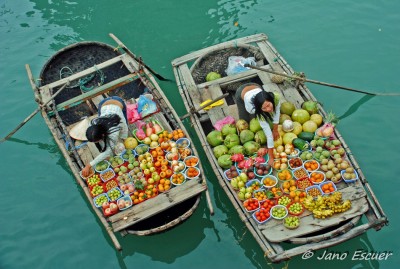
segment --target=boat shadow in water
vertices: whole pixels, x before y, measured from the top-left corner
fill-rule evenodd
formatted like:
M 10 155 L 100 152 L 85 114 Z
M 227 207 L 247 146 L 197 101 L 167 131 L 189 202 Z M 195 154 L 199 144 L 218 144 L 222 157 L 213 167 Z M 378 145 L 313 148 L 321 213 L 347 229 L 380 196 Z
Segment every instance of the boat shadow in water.
M 360 107 L 371 99 L 375 97 L 375 96 L 370 95 L 366 95 L 349 107 L 349 109 L 342 115 L 337 118 L 340 120 L 341 120 L 351 115 L 357 111 Z
M 198 207 L 192 216 L 185 221 L 174 228 L 161 233 L 145 236 L 128 235 L 119 239 L 123 250 L 120 252 L 116 251 L 116 255 L 121 268 L 128 268 L 124 260 L 127 257 L 132 256 L 136 253 L 141 253 L 152 258 L 152 260 L 162 262 L 168 264 L 172 264 L 180 257 L 187 255 L 199 246 L 206 236 L 205 231 L 207 229 L 213 229 L 219 242 L 220 239 L 219 232 L 215 227 L 213 222 L 210 218 L 205 199 L 202 199 Z M 113 245 L 110 240 L 110 245 Z M 103 235 L 107 238 L 106 234 Z

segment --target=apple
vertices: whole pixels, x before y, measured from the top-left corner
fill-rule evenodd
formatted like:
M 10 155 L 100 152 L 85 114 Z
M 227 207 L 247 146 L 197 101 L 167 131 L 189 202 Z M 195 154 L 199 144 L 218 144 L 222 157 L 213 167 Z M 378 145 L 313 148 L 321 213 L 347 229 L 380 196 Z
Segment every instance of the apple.
M 112 213 L 111 208 L 107 207 L 109 208 L 105 208 L 105 214 L 108 215 Z
M 143 172 L 144 174 L 145 175 L 150 175 L 150 170 L 146 168 L 146 170 L 145 168 Z
M 156 168 L 153 166 L 149 168 L 150 172 L 152 172 L 152 173 L 156 171 Z
M 155 181 L 154 180 L 151 176 L 148 180 L 149 185 L 150 184 L 154 184 Z
M 111 213 L 114 213 L 118 211 L 118 206 L 114 203 L 110 203 L 110 207 Z
M 105 202 L 102 204 L 102 208 L 105 209 L 109 208 L 110 206 L 109 202 Z

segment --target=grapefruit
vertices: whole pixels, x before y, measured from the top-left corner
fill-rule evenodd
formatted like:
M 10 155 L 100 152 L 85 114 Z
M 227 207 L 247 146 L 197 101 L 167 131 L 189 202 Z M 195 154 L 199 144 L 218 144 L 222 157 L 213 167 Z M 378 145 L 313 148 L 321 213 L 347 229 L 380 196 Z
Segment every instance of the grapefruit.
M 306 110 L 302 109 L 296 109 L 292 114 L 291 118 L 292 118 L 293 121 L 296 121 L 302 124 L 309 120 L 310 119 L 310 115 Z
M 285 114 L 291 116 L 294 110 L 296 109 L 294 104 L 290 102 L 287 101 L 282 103 L 281 104 L 280 110 L 281 114 Z

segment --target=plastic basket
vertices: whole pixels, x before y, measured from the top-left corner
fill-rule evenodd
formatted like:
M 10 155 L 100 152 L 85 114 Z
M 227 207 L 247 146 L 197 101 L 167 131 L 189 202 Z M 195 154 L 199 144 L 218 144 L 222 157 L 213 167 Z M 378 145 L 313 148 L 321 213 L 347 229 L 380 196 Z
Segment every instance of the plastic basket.
M 103 160 L 99 162 L 94 165 L 94 170 L 99 173 L 100 173 L 105 170 L 109 168 L 110 167 L 110 163 L 106 160 Z M 98 165 L 102 165 L 100 164 L 104 164 L 104 167 L 106 168 L 102 169 L 98 169 Z
M 189 139 L 187 138 L 178 138 L 180 139 L 176 140 L 176 144 L 178 149 L 181 148 L 186 148 L 190 147 L 190 143 L 191 144 Z
M 114 173 L 113 169 L 109 168 L 100 173 L 100 177 L 103 182 L 107 182 L 109 180 L 113 179 L 115 176 L 115 171 Z
M 303 163 L 303 160 L 299 157 L 294 157 L 296 158 L 292 158 L 288 161 L 288 165 L 290 169 L 294 170 L 300 167 L 302 167 Z M 292 165 L 294 160 L 299 160 L 301 161 L 301 165 L 295 166 L 297 165 Z
M 125 210 L 133 205 L 132 199 L 131 199 L 129 195 L 125 195 L 125 196 L 120 197 L 122 198 L 117 199 L 117 203 L 119 210 Z M 125 201 L 123 202 L 125 206 L 122 207 L 121 204 L 122 202 L 120 201 Z
M 293 170 L 293 175 L 297 180 L 305 177 L 309 177 L 309 174 L 307 170 L 303 167 L 300 167 Z
M 107 192 L 107 194 L 109 198 L 110 201 L 115 201 L 123 195 L 121 190 L 117 187 L 116 187 L 112 189 Z M 114 197 L 110 194 L 114 193 L 118 193 L 119 192 L 118 198 L 117 196 Z
M 354 172 L 356 176 L 356 178 L 352 179 L 345 179 L 343 175 L 344 175 L 345 171 L 346 170 L 341 170 L 341 173 L 340 171 L 343 180 L 347 183 L 352 183 L 356 182 L 359 178 L 358 174 L 356 170 L 354 170 Z
M 285 221 L 286 218 L 288 218 L 288 216 L 286 217 L 282 220 L 283 225 L 285 228 L 293 230 L 298 228 L 300 225 L 300 218 L 296 216 L 289 216 L 292 218 L 297 218 L 299 220 L 298 225 L 294 226 L 288 226 Z
M 118 182 L 115 178 L 110 180 L 109 180 L 102 185 L 104 186 L 106 193 L 109 189 L 110 190 L 115 187 L 118 187 Z
M 301 179 L 300 179 L 296 181 L 297 189 L 305 191 L 306 188 L 313 186 L 313 184 L 308 177 L 306 177 Z
M 270 210 L 270 213 L 271 217 L 277 220 L 279 220 L 283 219 L 288 215 L 288 211 L 286 207 L 282 205 L 277 205 L 273 206 Z M 274 216 L 273 213 L 276 208 L 282 208 L 285 212 L 285 214 L 281 217 Z
M 310 175 L 309 177 L 310 181 L 314 184 L 318 184 L 316 185 L 323 183 L 326 179 L 325 173 L 321 171 L 314 171 L 309 174 Z M 322 181 L 317 182 L 313 180 L 312 175 L 314 174 L 319 174 L 323 175 L 323 177 Z
M 109 198 L 106 193 L 103 193 L 99 195 L 94 198 L 93 197 L 93 202 L 96 207 L 99 208 L 103 206 L 101 205 L 105 202 L 109 202 Z M 101 200 L 104 200 L 102 203 Z
M 259 224 L 263 224 L 267 222 L 267 221 L 271 219 L 271 215 L 270 215 L 269 211 L 266 210 L 262 208 L 259 209 L 252 213 L 252 216 L 255 221 Z M 264 210 L 267 214 L 268 212 L 268 218 L 264 219 L 266 220 L 260 221 L 257 219 L 257 213 L 259 212 L 263 212 Z
M 229 181 L 233 178 L 234 178 L 233 175 L 230 179 L 228 176 L 228 172 L 232 170 L 230 169 L 228 169 L 224 171 L 224 178 Z M 237 169 L 236 170 L 236 166 L 234 172 L 235 170 L 238 174 L 239 176 L 239 173 Z
M 252 179 L 254 180 L 251 180 L 245 183 L 247 184 L 245 184 L 246 188 L 247 188 L 251 186 L 253 187 L 253 190 L 257 190 L 261 188 L 262 187 L 262 183 L 258 180 L 256 179 Z M 255 188 L 255 186 L 258 186 L 258 188 Z
M 251 213 L 259 209 L 260 208 L 260 204 L 258 200 L 254 198 L 248 198 L 250 199 L 246 199 L 243 203 L 244 209 L 247 211 L 245 212 Z M 247 201 L 256 201 L 257 205 L 258 205 L 257 208 L 251 209 L 253 210 L 248 210 L 245 205 Z
M 318 185 L 314 185 L 309 187 L 305 190 L 307 194 L 308 195 L 313 196 L 315 198 L 318 196 L 322 196 L 323 192 L 322 191 Z M 317 191 L 312 191 L 315 189 Z
M 324 196 L 331 194 L 337 191 L 337 188 L 335 184 L 333 183 L 335 182 L 330 181 L 326 181 L 320 184 L 319 185 L 320 188 Z M 324 190 L 324 186 L 329 184 L 332 184 L 334 190 L 329 192 L 325 192 Z

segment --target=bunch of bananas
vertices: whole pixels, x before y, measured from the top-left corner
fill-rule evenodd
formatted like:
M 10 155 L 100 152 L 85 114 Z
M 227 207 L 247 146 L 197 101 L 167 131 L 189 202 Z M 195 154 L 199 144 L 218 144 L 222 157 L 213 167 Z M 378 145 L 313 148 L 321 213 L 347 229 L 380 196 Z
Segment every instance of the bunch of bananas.
M 307 196 L 303 203 L 306 209 L 312 212 L 315 218 L 319 218 L 324 219 L 331 216 L 335 213 L 339 213 L 347 211 L 351 208 L 351 201 L 347 200 L 343 201 L 342 199 L 342 195 L 340 192 L 336 192 L 330 195 L 322 197 L 323 196 L 319 196 L 315 199 L 311 196 Z

